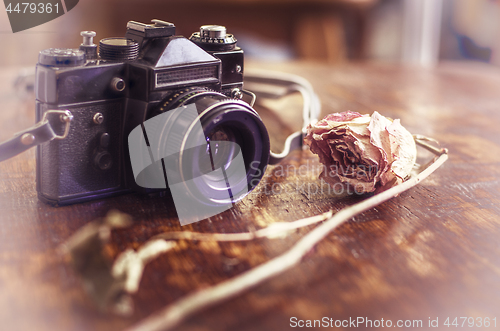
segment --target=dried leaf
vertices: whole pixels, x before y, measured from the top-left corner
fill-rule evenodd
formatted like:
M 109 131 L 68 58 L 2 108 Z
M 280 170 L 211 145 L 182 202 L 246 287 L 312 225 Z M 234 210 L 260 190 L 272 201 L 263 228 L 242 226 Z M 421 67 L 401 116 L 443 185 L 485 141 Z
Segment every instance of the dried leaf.
M 112 209 L 103 219 L 99 219 L 84 226 L 69 238 L 67 242 L 60 247 L 60 252 L 68 256 L 74 269 L 81 277 L 86 290 L 100 309 L 104 311 L 110 310 L 121 315 L 127 315 L 132 313 L 133 307 L 132 301 L 129 295 L 136 292 L 146 263 L 173 247 L 174 243 L 159 239 L 151 241 L 136 251 L 128 249 L 117 257 L 113 264 L 112 257 L 107 253 L 106 246 L 109 240 L 112 229 L 130 226 L 132 218 L 128 215 Z
M 115 261 L 111 270 L 111 273 L 115 279 L 125 279 L 124 290 L 129 293 L 133 293 L 137 292 L 145 265 L 154 258 L 171 249 L 175 246 L 175 242 L 170 242 L 160 239 L 156 239 L 148 242 L 137 251 L 137 252 L 132 249 L 128 249 L 119 255 Z

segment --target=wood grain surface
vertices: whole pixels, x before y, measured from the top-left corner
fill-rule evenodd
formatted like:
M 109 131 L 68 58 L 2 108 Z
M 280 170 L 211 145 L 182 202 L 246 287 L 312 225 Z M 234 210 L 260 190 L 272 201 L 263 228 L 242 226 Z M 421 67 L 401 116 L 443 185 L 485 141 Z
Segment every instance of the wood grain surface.
M 425 327 L 438 316 L 441 327 L 446 317 L 496 317 L 500 326 L 500 93 L 500 69 L 482 64 L 444 63 L 434 70 L 386 64 L 350 64 L 331 66 L 309 63 L 249 63 L 248 67 L 279 70 L 299 74 L 310 80 L 322 100 L 323 114 L 347 110 L 370 113 L 376 110 L 386 116 L 399 119 L 411 133 L 420 133 L 436 139 L 449 149 L 450 159 L 443 167 L 418 186 L 385 203 L 356 217 L 329 235 L 298 266 L 238 297 L 197 314 L 183 323 L 178 330 L 284 330 L 290 328 L 290 318 L 307 319 L 333 318 L 341 320 L 362 317 L 374 320 L 422 320 Z M 243 243 L 183 242 L 175 249 L 155 259 L 147 265 L 138 293 L 133 296 L 135 311 L 129 318 L 100 312 L 87 296 L 77 275 L 56 253 L 57 247 L 82 226 L 114 209 L 130 214 L 135 221 L 130 229 L 114 230 L 108 249 L 114 256 L 127 248 L 137 248 L 155 234 L 168 231 L 235 232 L 261 228 L 278 221 L 292 221 L 332 209 L 339 210 L 364 198 L 357 196 L 339 199 L 327 192 L 308 190 L 309 184 L 321 185 L 314 170 L 318 159 L 308 151 L 296 151 L 277 167 L 270 167 L 258 188 L 232 209 L 204 221 L 180 227 L 171 200 L 167 197 L 132 194 L 77 205 L 55 208 L 38 201 L 36 194 L 34 149 L 0 164 L 0 318 L 2 330 L 121 330 L 187 294 L 230 278 L 258 265 L 283 252 L 311 228 L 301 229 L 283 238 L 258 240 Z M 14 89 L 12 83 L 18 72 L 16 68 L 0 68 L 0 142 L 34 122 L 34 95 Z M 276 147 L 289 132 L 300 126 L 300 117 L 271 115 L 264 116 Z M 300 99 L 290 101 L 300 108 Z M 302 164 L 308 171 L 297 171 Z M 275 194 L 267 193 L 274 186 Z

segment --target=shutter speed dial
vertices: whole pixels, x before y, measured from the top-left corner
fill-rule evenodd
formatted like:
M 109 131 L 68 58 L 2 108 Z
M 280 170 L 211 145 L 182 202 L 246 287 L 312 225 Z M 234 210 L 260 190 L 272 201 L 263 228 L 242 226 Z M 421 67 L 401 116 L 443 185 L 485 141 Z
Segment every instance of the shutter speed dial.
M 215 25 L 205 25 L 200 27 L 200 35 L 202 39 L 211 39 L 224 40 L 226 36 L 226 30 L 225 26 Z
M 191 35 L 190 40 L 207 50 L 211 51 L 230 50 L 236 48 L 236 38 L 231 34 L 227 34 L 225 26 L 217 25 L 204 25 L 200 27 L 200 31 L 196 32 Z

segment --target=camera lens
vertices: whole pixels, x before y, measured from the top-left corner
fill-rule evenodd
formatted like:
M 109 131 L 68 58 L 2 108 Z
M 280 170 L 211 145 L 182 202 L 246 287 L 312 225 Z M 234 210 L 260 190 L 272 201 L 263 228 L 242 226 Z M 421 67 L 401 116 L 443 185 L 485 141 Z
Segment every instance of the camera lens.
M 270 149 L 268 133 L 258 114 L 245 102 L 228 98 L 223 94 L 198 88 L 175 92 L 172 97 L 165 100 L 159 107 L 160 113 L 150 118 L 131 132 L 129 136 L 129 146 L 130 158 L 136 184 L 148 188 L 169 188 L 172 195 L 179 219 L 182 225 L 201 220 L 227 210 L 256 187 L 263 175 L 269 161 Z
M 214 206 L 232 204 L 246 196 L 259 182 L 267 167 L 270 151 L 269 139 L 267 131 L 256 111 L 243 101 L 235 100 L 216 92 L 202 90 L 191 92 L 188 96 L 184 95 L 179 103 L 170 101 L 163 104 L 169 119 L 154 131 L 160 132 L 158 144 L 155 153 L 169 156 L 163 158 L 169 187 L 175 199 L 175 192 L 182 182 L 183 195 L 206 206 Z

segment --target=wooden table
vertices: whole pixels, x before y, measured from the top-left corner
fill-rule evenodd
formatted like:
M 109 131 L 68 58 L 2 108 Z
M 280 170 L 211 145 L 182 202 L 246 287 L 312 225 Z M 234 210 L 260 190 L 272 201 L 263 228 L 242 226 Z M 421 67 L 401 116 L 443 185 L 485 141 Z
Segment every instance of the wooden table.
M 312 63 L 268 64 L 253 63 L 248 66 L 275 69 L 299 74 L 310 80 L 321 97 L 324 113 L 350 110 L 366 113 L 376 111 L 393 118 L 399 118 L 412 133 L 420 133 L 437 139 L 449 149 L 450 159 L 444 166 L 419 185 L 391 200 L 356 217 L 330 234 L 298 266 L 236 298 L 194 315 L 180 326 L 178 330 L 280 330 L 290 328 L 290 317 L 305 320 L 326 317 L 341 320 L 360 317 L 376 320 L 422 320 L 425 327 L 438 317 L 441 328 L 447 317 L 495 318 L 500 325 L 500 139 L 500 68 L 470 63 L 444 63 L 434 70 L 403 67 L 392 64 L 350 64 L 333 67 Z M 131 194 L 114 198 L 70 206 L 55 208 L 38 201 L 35 188 L 35 154 L 32 150 L 0 164 L 0 321 L 4 330 L 117 330 L 127 327 L 187 294 L 233 277 L 282 253 L 312 228 L 302 229 L 283 238 L 257 240 L 245 243 L 224 243 L 203 244 L 185 241 L 182 247 L 159 257 L 147 265 L 138 293 L 133 296 L 136 311 L 128 318 L 99 312 L 88 298 L 77 275 L 56 254 L 57 247 L 82 226 L 115 208 L 134 217 L 132 228 L 113 232 L 109 249 L 116 254 L 130 247 L 136 248 L 157 233 L 174 230 L 230 233 L 263 227 L 277 221 L 289 221 L 350 205 L 363 198 L 334 199 L 326 194 L 316 194 L 290 189 L 274 195 L 251 195 L 233 209 L 204 221 L 180 227 L 171 206 L 162 198 Z M 34 122 L 34 96 L 15 93 L 11 83 L 18 70 L 2 68 L 0 72 L 0 140 L 4 140 Z M 280 176 L 270 167 L 261 185 L 277 182 L 287 188 L 316 181 L 312 174 Z M 282 165 L 317 164 L 316 157 L 307 150 L 292 154 Z M 273 125 L 273 136 L 281 136 L 277 126 Z M 283 121 L 284 132 L 294 129 Z

